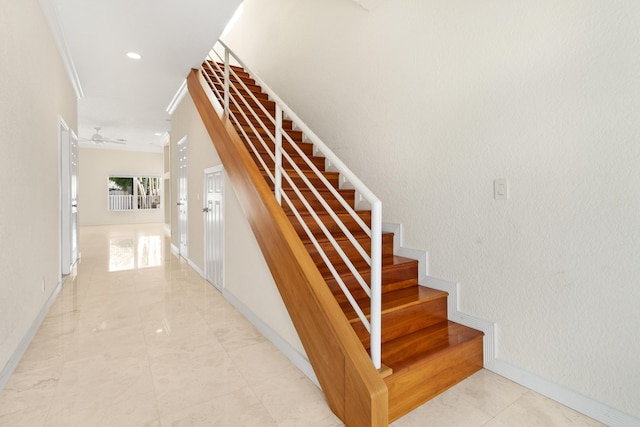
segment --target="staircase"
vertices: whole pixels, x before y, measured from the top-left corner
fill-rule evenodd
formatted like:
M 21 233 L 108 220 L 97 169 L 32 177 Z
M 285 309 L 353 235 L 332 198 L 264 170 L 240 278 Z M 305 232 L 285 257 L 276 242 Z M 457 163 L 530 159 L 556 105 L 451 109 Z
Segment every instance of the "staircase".
M 418 261 L 394 255 L 393 233 L 382 233 L 382 367 L 379 371 L 388 391 L 388 411 L 386 420 L 378 420 L 376 425 L 384 425 L 399 418 L 482 368 L 482 333 L 447 320 L 447 293 L 418 285 Z M 363 349 L 369 350 L 369 334 L 319 252 L 318 245 L 322 248 L 365 315 L 369 316 L 369 297 L 317 223 L 306 210 L 305 203 L 292 191 L 290 185 L 283 181 L 283 188 L 301 214 L 296 216 L 291 206 L 282 201 L 282 208 L 350 325 Z M 238 135 L 243 135 L 247 150 L 270 189 L 274 189 L 272 174 L 275 162 L 269 153 L 275 150 L 270 134 L 275 136 L 275 125 L 265 130 L 248 111 L 247 107 L 229 104 L 230 113 L 237 121 L 234 126 Z M 308 191 L 303 191 L 305 197 L 336 241 L 358 271 L 367 279 L 370 275 L 370 267 L 316 196 Z M 356 240 L 367 250 L 370 245 L 370 238 L 359 229 L 338 199 L 326 190 L 320 189 L 321 194 L 337 215 L 352 232 Z M 232 66 L 235 76 L 229 77 L 232 84 L 244 83 L 273 118 L 277 107 L 244 69 Z M 303 133 L 296 130 L 291 120 L 283 120 L 282 126 L 317 168 L 325 170 L 325 158 L 314 155 L 313 145 L 305 142 Z M 215 67 L 205 67 L 201 70 L 220 104 L 224 104 L 224 87 L 218 81 L 223 79 L 224 65 L 219 64 Z M 355 209 L 355 190 L 339 188 L 340 175 L 336 172 L 326 171 L 322 174 Z M 309 180 L 314 183 L 319 180 L 302 157 L 294 153 L 291 159 Z M 357 214 L 367 224 L 371 219 L 371 211 L 358 209 Z M 362 425 L 360 421 L 350 422 L 341 410 L 331 407 L 348 425 Z M 284 167 L 291 177 L 297 177 L 293 165 Z M 257 113 L 269 124 L 267 114 L 261 111 Z M 247 98 L 247 104 L 256 107 L 256 101 Z M 283 150 L 287 151 L 289 142 L 284 141 Z M 309 233 L 316 237 L 317 245 L 310 238 Z M 261 146 L 260 135 L 268 146 Z M 307 352 L 313 364 L 313 358 L 305 344 Z M 346 392 L 344 399 L 350 398 Z

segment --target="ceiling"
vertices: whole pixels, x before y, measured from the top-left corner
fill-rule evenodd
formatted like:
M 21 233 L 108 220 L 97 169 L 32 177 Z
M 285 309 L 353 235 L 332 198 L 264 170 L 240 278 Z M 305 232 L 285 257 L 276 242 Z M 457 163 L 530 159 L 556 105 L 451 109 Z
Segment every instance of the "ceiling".
M 166 110 L 183 83 L 190 69 L 199 66 L 242 0 L 40 0 L 69 68 L 75 68 L 74 84 L 77 92 L 82 94 L 78 101 L 78 133 L 81 145 L 98 146 L 82 139 L 90 139 L 98 126 L 102 136 L 113 140 L 126 139 L 126 144 L 100 144 L 100 148 L 112 148 L 142 151 L 160 151 L 170 129 L 170 116 Z M 129 52 L 139 53 L 143 58 L 134 61 L 125 55 Z

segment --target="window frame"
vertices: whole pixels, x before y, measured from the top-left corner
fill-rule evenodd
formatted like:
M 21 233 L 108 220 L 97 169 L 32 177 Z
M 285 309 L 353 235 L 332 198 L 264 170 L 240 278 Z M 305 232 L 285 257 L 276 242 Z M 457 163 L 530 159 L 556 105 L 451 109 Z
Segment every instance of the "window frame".
M 155 211 L 163 208 L 162 204 L 163 178 L 161 174 L 138 174 L 116 173 L 112 173 L 107 175 L 107 210 L 111 212 L 148 211 Z M 131 179 L 132 185 L 131 194 L 111 194 L 114 190 L 112 178 L 127 179 Z M 155 185 L 151 185 L 154 194 L 142 195 L 138 194 L 139 185 L 135 185 L 140 180 L 146 178 L 150 180 L 155 180 Z M 124 199 L 117 201 L 113 196 L 126 196 L 130 200 Z M 142 204 L 141 197 L 148 198 Z M 125 188 L 118 191 L 127 191 Z M 141 206 L 146 204 L 147 206 Z

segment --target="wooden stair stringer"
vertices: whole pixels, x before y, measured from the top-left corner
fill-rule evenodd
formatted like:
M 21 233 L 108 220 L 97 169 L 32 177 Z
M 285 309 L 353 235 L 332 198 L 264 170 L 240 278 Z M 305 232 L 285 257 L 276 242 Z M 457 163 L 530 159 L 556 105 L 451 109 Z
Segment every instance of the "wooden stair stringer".
M 270 189 L 229 119 L 224 114 L 222 108 L 215 98 L 205 91 L 199 70 L 192 70 L 187 79 L 189 92 L 223 164 L 265 259 L 332 411 L 349 426 L 388 426 L 388 391 L 385 382 L 373 366 L 368 355 L 325 282 L 319 271 L 281 206 L 277 203 Z
M 419 268 L 417 259 L 394 255 L 393 235 L 383 233 L 382 282 L 382 368 L 378 373 L 387 386 L 388 399 L 387 408 L 388 421 L 393 421 L 470 375 L 482 367 L 482 333 L 447 320 L 447 293 L 438 290 L 421 287 L 418 282 Z M 303 213 L 294 217 L 291 207 L 285 206 L 284 210 L 327 286 L 361 342 L 361 346 L 368 351 L 370 336 L 340 287 L 345 285 L 366 317 L 369 313 L 369 299 L 367 286 L 361 286 L 360 276 L 367 282 L 370 275 L 370 264 L 346 238 L 347 234 L 318 202 L 313 202 L 315 212 L 322 220 L 322 228 L 317 224 L 314 216 Z M 334 198 L 329 197 L 328 202 L 344 225 L 365 248 L 370 246 L 370 238 L 362 233 L 359 227 Z M 255 150 L 252 159 L 268 159 L 267 164 L 272 165 L 273 145 L 269 143 Z M 301 148 L 309 157 L 314 155 L 311 144 L 300 142 L 304 139 L 299 132 L 296 136 Z M 343 259 L 321 228 L 328 230 L 349 261 Z M 314 176 L 300 159 L 293 159 L 301 168 L 301 175 Z M 371 211 L 357 210 L 357 215 L 366 223 L 370 222 Z M 245 135 L 247 120 L 237 124 L 237 131 Z M 249 134 L 246 148 L 261 139 Z M 262 175 L 272 193 L 273 185 L 263 170 Z M 311 245 L 306 228 L 319 240 Z M 323 172 L 327 181 L 336 180 L 329 172 Z M 298 209 L 305 208 L 294 198 L 293 203 Z M 317 166 L 323 165 L 322 159 L 313 159 Z M 269 127 L 259 133 L 265 135 L 272 131 Z M 322 246 L 323 257 L 319 256 L 317 245 Z M 329 268 L 325 263 L 326 257 L 333 267 Z M 261 162 L 255 166 L 260 170 L 264 166 Z M 330 184 L 337 191 L 337 182 Z M 340 278 L 332 277 L 336 271 Z M 286 182 L 282 189 L 288 189 Z M 262 90 L 256 85 L 255 91 Z M 430 343 L 424 348 L 424 342 Z

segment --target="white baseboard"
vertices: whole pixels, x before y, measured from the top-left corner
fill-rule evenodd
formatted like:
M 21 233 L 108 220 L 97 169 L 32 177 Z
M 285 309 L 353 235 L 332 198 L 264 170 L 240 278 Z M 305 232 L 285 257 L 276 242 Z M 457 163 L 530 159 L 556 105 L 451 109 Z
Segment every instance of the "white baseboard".
M 0 373 L 0 391 L 3 390 L 17 366 L 20 360 L 23 356 L 49 310 L 53 304 L 62 287 L 62 282 L 61 279 L 43 306 L 27 332 L 23 337 L 19 344 Z
M 483 345 L 483 353 L 485 366 L 495 358 L 495 325 L 491 322 L 468 315 L 459 311 L 458 306 L 458 285 L 457 283 L 430 276 L 421 277 L 419 281 L 421 285 L 447 292 L 449 296 L 447 300 L 448 319 L 455 322 L 472 328 L 477 330 L 481 330 L 484 334 Z
M 186 260 L 189 266 L 191 266 L 200 276 L 204 278 L 205 276 L 204 271 L 198 266 L 190 259 L 186 258 Z
M 253 312 L 228 290 L 223 289 L 221 293 L 243 316 L 259 330 L 262 335 L 266 338 L 281 352 L 306 376 L 318 387 L 320 388 L 319 382 L 307 357 L 301 354 Z M 187 259 L 189 266 L 195 270 L 201 277 L 205 278 L 203 271 L 194 264 L 191 260 Z M 211 285 L 215 290 L 215 286 Z
M 171 236 L 171 229 L 170 224 L 164 224 L 164 231 L 166 236 L 169 237 Z
M 280 351 L 301 371 L 318 387 L 320 388 L 318 380 L 309 361 L 306 356 L 300 353 L 258 317 L 237 298 L 229 291 L 223 289 L 223 296 L 246 318 Z
M 485 364 L 485 368 L 495 373 L 511 380 L 572 409 L 596 420 L 610 427 L 636 427 L 640 426 L 640 419 L 634 417 L 572 390 L 529 372 L 500 359 L 494 359 L 487 364 Z
M 387 232 L 394 233 L 394 254 L 408 258 L 419 260 L 418 275 L 419 278 L 427 276 L 429 268 L 428 257 L 428 251 L 414 249 L 403 246 L 402 229 L 402 225 L 395 223 L 382 223 L 382 231 Z
M 178 247 L 173 244 L 172 243 L 170 249 L 172 254 L 177 255 L 179 255 L 180 252 Z
M 419 265 L 424 264 L 423 268 L 419 268 L 419 283 L 428 287 L 448 292 L 448 316 L 450 320 L 475 329 L 484 332 L 483 346 L 484 368 L 513 381 L 568 407 L 611 427 L 640 427 L 640 419 L 634 417 L 558 384 L 522 369 L 496 357 L 496 343 L 495 324 L 491 322 L 471 316 L 460 311 L 458 306 L 459 296 L 457 283 L 427 275 L 428 267 L 428 258 L 426 252 L 402 247 L 402 225 L 393 223 L 383 223 L 383 231 L 394 233 L 394 246 L 396 255 L 404 256 L 419 260 Z

